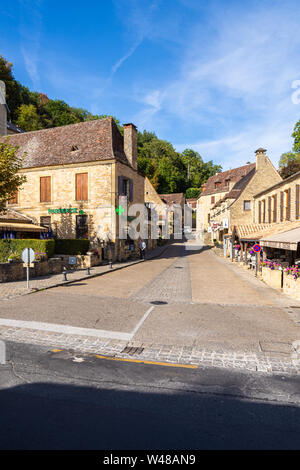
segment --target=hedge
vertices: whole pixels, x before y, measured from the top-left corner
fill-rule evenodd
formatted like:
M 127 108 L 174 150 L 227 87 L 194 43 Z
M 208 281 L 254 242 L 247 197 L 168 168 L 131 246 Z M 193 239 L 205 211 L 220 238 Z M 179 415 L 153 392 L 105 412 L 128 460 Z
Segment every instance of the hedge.
M 48 258 L 52 257 L 54 253 L 55 241 L 52 239 L 47 240 L 33 239 L 0 239 L 0 262 L 6 262 L 10 254 L 13 253 L 21 254 L 24 248 L 32 248 L 35 252 L 39 252 L 46 253 Z
M 85 255 L 89 249 L 89 245 L 90 243 L 88 239 L 59 239 L 55 241 L 55 253 L 57 254 L 76 255 L 80 254 Z

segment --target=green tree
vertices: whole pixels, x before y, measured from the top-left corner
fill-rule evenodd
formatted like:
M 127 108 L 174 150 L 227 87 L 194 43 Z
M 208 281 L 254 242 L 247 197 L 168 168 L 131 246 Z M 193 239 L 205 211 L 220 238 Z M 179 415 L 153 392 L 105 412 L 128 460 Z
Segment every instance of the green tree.
M 14 147 L 9 144 L 9 138 L 7 138 L 2 142 L 0 142 L 0 212 L 5 210 L 5 205 L 8 200 L 13 197 L 16 192 L 21 185 L 26 181 L 26 177 L 18 174 L 18 172 L 22 167 L 22 159 L 17 156 L 18 147 Z
M 293 151 L 296 153 L 300 153 L 300 121 L 299 119 L 295 125 L 294 130 L 294 131 L 292 134 L 292 136 L 294 139 Z
M 200 196 L 201 192 L 201 188 L 188 188 L 186 191 L 185 196 L 187 199 L 190 198 L 198 198 Z
M 284 179 L 299 171 L 300 171 L 300 153 L 297 154 L 293 152 L 286 152 L 281 155 L 279 162 L 279 172 L 283 179 Z
M 17 118 L 16 122 L 18 126 L 22 128 L 25 131 L 32 131 L 42 129 L 42 124 L 40 116 L 38 115 L 36 107 L 32 104 L 27 105 L 23 104 L 18 108 L 17 114 Z

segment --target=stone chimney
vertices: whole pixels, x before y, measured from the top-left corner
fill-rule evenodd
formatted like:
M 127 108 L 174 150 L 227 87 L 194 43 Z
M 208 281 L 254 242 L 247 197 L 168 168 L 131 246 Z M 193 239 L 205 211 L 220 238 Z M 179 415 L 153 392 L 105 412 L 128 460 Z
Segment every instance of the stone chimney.
M 260 148 L 259 149 L 255 151 L 256 157 L 256 170 L 259 170 L 264 168 L 267 160 L 268 158 L 266 155 L 266 149 Z
M 123 124 L 124 131 L 124 151 L 129 162 L 134 169 L 137 170 L 138 166 L 137 165 L 137 129 L 135 125 L 131 123 L 127 124 Z
M 5 95 L 6 93 L 5 83 L 4 82 L 0 80 L 0 136 L 2 135 L 6 135 L 7 133 L 7 111 Z

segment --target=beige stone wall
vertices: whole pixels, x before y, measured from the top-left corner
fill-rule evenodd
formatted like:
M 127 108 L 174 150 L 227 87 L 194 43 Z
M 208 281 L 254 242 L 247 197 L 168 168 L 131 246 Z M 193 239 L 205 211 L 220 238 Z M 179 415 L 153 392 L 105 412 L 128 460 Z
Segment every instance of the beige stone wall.
M 296 185 L 300 185 L 300 175 L 291 181 L 284 182 L 278 187 L 269 191 L 258 197 L 255 197 L 254 201 L 255 207 L 255 215 L 254 219 L 257 224 L 259 220 L 258 211 L 259 201 L 265 201 L 266 213 L 266 223 L 268 223 L 268 197 L 273 197 L 271 196 L 277 195 L 277 203 L 276 220 L 278 224 L 280 221 L 280 193 L 291 188 L 290 216 L 290 221 L 296 221 Z M 284 213 L 284 220 L 286 220 L 286 214 L 284 209 L 283 215 Z M 271 208 L 273 212 L 273 204 Z M 273 219 L 270 220 L 273 222 Z
M 151 203 L 158 206 L 161 205 L 165 206 L 166 204 L 163 202 L 148 178 L 146 177 L 145 176 L 144 183 L 144 196 L 145 202 Z
M 197 201 L 197 206 L 196 210 L 197 212 L 197 216 L 196 218 L 197 222 L 196 227 L 197 231 L 206 230 L 207 230 L 208 226 L 210 225 L 208 221 L 208 214 L 210 214 L 212 208 L 215 203 L 225 196 L 226 192 L 221 192 L 219 193 L 218 193 L 206 195 L 205 194 L 204 192 L 202 196 L 201 195 Z M 212 205 L 211 201 L 211 197 L 213 196 L 215 197 L 215 201 Z
M 92 239 L 96 237 L 105 240 L 109 238 L 114 239 L 115 235 L 114 215 L 113 210 L 114 205 L 115 177 L 115 162 L 101 163 L 98 162 L 95 164 L 90 163 L 77 165 L 70 165 L 63 167 L 50 167 L 21 170 L 27 179 L 23 186 L 20 190 L 18 196 L 18 204 L 8 205 L 11 207 L 34 219 L 36 223 L 40 224 L 40 217 L 45 216 L 51 216 L 51 221 L 53 228 L 57 230 L 57 235 L 61 238 L 75 238 L 75 234 L 76 213 L 56 214 L 49 214 L 47 209 L 73 208 L 82 209 L 89 217 L 89 237 Z M 88 173 L 88 201 L 76 201 L 75 188 L 75 175 L 78 173 Z M 40 202 L 40 177 L 51 176 L 51 202 L 43 203 Z
M 230 211 L 231 225 L 246 224 L 250 224 L 256 221 L 255 216 L 254 195 L 275 184 L 283 180 L 282 179 L 267 156 L 263 154 L 257 155 L 257 170 L 237 200 L 233 204 Z M 244 201 L 250 201 L 251 210 L 244 210 Z

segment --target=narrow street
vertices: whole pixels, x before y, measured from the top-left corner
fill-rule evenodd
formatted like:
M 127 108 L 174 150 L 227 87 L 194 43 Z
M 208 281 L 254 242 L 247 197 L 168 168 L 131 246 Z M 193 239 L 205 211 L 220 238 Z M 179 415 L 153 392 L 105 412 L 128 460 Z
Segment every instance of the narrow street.
M 46 344 L 52 341 L 53 346 L 67 347 L 82 346 L 82 351 L 88 351 L 89 340 L 96 342 L 105 339 L 117 347 L 115 353 L 123 350 L 129 342 L 143 348 L 145 353 L 162 346 L 175 358 L 175 348 L 196 348 L 209 354 L 223 354 L 223 361 L 226 353 L 279 359 L 290 361 L 293 342 L 300 339 L 299 320 L 297 302 L 268 287 L 261 281 L 239 267 L 217 256 L 209 249 L 193 250 L 193 241 L 186 243 L 174 243 L 158 258 L 130 266 L 122 270 L 13 299 L 0 300 L 0 330 L 3 338 Z
M 300 447 L 299 388 L 299 371 L 291 359 L 293 342 L 300 339 L 299 321 L 296 303 L 265 285 L 246 271 L 218 257 L 209 249 L 193 250 L 193 242 L 171 244 L 159 258 L 143 262 L 109 274 L 20 297 L 0 301 L 0 338 L 7 343 L 7 362 L 0 366 L 1 421 L 4 430 L 0 439 L 0 448 L 103 449 L 295 449 Z

